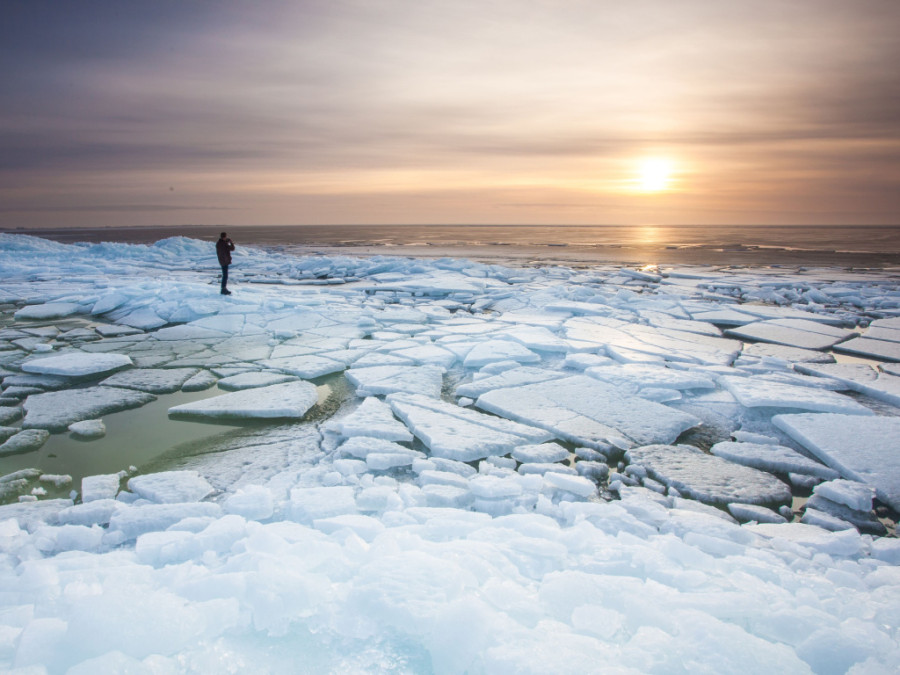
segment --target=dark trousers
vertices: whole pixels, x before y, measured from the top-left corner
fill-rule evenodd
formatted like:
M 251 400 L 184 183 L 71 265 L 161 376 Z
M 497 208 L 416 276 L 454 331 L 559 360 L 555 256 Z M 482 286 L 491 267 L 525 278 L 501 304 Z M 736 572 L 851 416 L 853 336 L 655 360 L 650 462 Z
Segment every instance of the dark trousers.
M 222 291 L 226 290 L 228 279 L 228 272 L 229 264 L 221 264 L 222 274 L 221 289 Z

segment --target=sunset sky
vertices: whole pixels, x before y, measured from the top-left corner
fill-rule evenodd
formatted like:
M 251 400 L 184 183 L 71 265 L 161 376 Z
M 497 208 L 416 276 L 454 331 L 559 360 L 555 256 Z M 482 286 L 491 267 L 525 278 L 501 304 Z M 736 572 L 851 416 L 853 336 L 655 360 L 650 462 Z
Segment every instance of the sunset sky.
M 900 220 L 900 6 L 899 0 L 535 0 L 214 2 L 208 1 L 113 2 L 6 0 L 0 10 L 0 227 L 168 225 L 172 224 L 495 223 L 623 224 L 666 223 L 899 224 Z

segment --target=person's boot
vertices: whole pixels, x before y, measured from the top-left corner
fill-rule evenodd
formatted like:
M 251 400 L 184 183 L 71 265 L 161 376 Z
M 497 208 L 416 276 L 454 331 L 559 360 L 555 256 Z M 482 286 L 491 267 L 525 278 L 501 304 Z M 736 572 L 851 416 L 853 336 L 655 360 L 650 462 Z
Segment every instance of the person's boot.
M 228 290 L 223 288 L 221 291 L 221 294 L 224 295 L 231 295 L 231 292 Z

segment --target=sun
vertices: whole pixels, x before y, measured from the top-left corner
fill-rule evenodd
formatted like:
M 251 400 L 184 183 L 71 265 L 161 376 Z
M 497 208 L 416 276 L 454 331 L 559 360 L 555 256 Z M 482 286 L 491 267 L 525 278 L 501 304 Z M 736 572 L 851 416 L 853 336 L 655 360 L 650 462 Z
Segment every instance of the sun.
M 646 192 L 659 192 L 668 189 L 671 181 L 673 170 L 673 166 L 670 160 L 659 158 L 649 158 L 642 161 L 639 168 L 639 177 L 637 182 L 640 190 Z

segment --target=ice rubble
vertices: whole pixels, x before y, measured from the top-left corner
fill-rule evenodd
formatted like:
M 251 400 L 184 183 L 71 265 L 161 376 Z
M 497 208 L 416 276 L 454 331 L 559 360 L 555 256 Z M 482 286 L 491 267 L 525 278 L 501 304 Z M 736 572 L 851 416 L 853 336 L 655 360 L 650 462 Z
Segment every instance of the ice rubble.
M 100 416 L 174 390 L 237 389 L 186 405 L 204 415 L 304 414 L 319 398 L 308 379 L 343 372 L 353 394 L 329 419 L 253 425 L 218 439 L 201 454 L 172 459 L 172 470 L 126 476 L 117 469 L 76 481 L 72 499 L 41 499 L 0 506 L 0 667 L 60 671 L 294 670 L 299 658 L 311 671 L 570 672 L 603 668 L 612 672 L 893 672 L 899 667 L 900 541 L 874 537 L 873 487 L 879 500 L 893 504 L 896 447 L 890 365 L 879 374 L 835 363 L 826 343 L 856 330 L 865 340 L 897 344 L 900 286 L 890 275 L 820 271 L 684 270 L 649 274 L 626 269 L 512 268 L 447 259 L 296 257 L 244 247 L 235 252 L 235 295 L 224 299 L 209 282 L 217 268 L 210 243 L 174 238 L 150 246 L 63 244 L 0 233 L 0 293 L 16 323 L 0 330 L 1 423 L 53 429 L 97 428 Z M 21 374 L 48 349 L 84 365 L 100 354 L 126 355 L 136 367 L 113 374 Z M 774 475 L 805 473 L 820 481 L 800 522 L 782 522 L 791 490 Z M 42 472 L 23 468 L 0 477 L 0 494 L 26 497 Z M 771 339 L 785 343 L 746 344 L 720 335 L 717 325 Z M 735 518 L 686 496 L 726 506 Z M 828 390 L 852 389 L 855 399 Z

